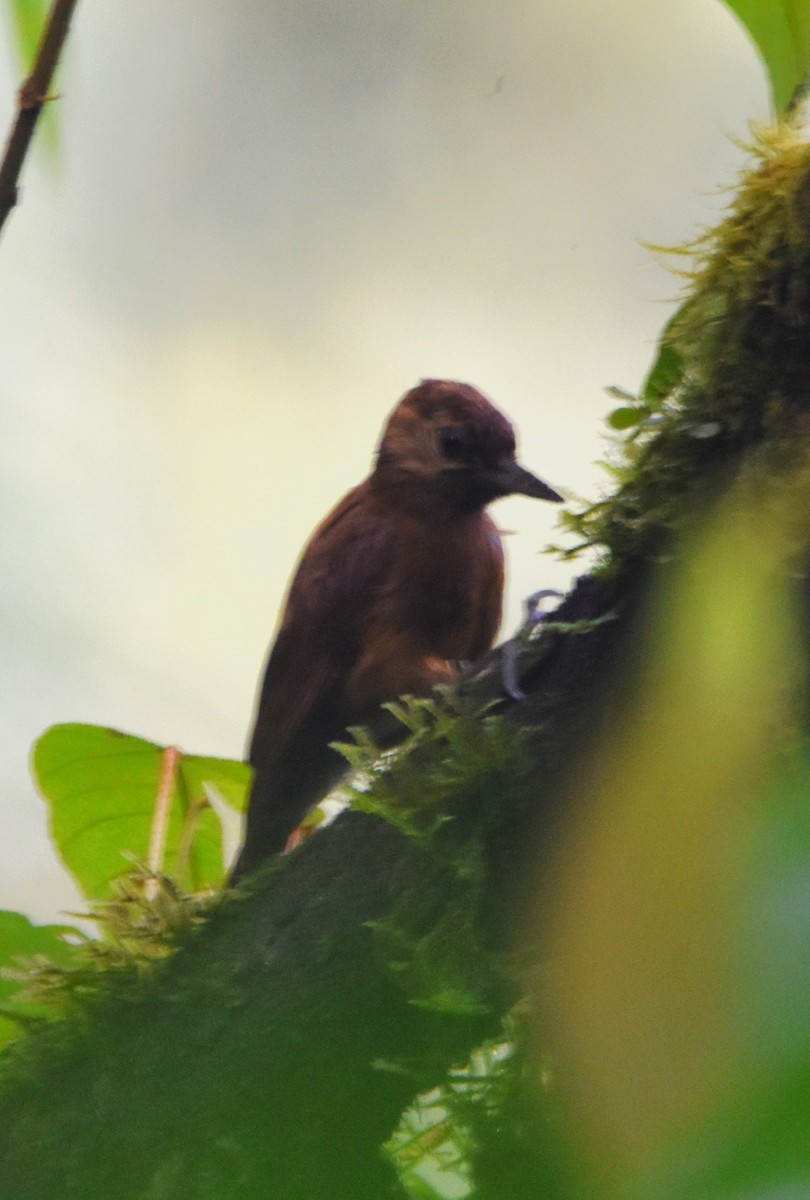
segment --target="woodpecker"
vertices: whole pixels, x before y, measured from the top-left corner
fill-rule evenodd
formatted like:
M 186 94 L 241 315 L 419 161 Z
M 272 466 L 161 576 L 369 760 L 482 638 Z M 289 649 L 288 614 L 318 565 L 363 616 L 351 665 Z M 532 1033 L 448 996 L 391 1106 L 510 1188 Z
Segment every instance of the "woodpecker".
M 283 849 L 302 819 L 346 771 L 346 762 L 329 744 L 345 737 L 346 726 L 369 722 L 381 704 L 404 694 L 422 695 L 455 677 L 457 662 L 475 660 L 491 647 L 501 621 L 504 563 L 500 535 L 485 506 L 500 497 L 514 493 L 558 503 L 564 498 L 518 463 L 513 425 L 476 388 L 464 383 L 427 379 L 405 394 L 386 421 L 372 473 L 339 502 L 315 531 L 304 550 L 292 580 L 264 674 L 248 755 L 255 774 L 247 814 L 245 841 L 231 877 L 236 882 Z

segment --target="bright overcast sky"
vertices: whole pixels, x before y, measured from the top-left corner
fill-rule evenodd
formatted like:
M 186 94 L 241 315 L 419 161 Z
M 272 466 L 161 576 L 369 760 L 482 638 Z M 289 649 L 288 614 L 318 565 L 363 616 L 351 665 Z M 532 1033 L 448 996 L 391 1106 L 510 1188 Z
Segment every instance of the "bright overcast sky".
M 639 386 L 678 286 L 641 243 L 681 243 L 712 222 L 744 156 L 732 141 L 769 113 L 763 71 L 743 32 L 720 1 L 468 0 L 204 0 L 80 0 L 60 89 L 58 164 L 37 157 L 26 169 L 22 200 L 0 243 L 0 399 L 3 409 L 0 534 L 3 549 L 0 904 L 46 919 L 78 902 L 46 839 L 44 809 L 28 776 L 29 745 L 51 723 L 75 719 L 106 724 L 196 752 L 240 756 L 249 722 L 253 692 L 287 578 L 304 539 L 327 508 L 366 473 L 382 421 L 401 393 L 423 375 L 459 377 L 485 390 L 516 422 L 525 464 L 561 488 L 593 497 L 607 481 L 597 468 L 607 385 Z M 514 498 L 494 509 L 509 538 L 511 569 L 506 630 L 516 624 L 522 594 L 568 580 L 569 570 L 538 555 L 554 532 L 552 507 Z M 19 71 L 9 50 L 0 59 L 0 121 L 10 122 Z

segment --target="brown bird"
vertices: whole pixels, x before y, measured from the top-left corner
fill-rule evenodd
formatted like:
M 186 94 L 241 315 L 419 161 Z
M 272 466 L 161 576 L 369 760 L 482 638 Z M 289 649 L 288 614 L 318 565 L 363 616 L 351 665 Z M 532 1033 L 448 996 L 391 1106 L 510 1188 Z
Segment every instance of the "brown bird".
M 407 693 L 421 695 L 455 676 L 454 662 L 474 660 L 491 647 L 501 620 L 504 567 L 500 536 L 484 506 L 512 492 L 560 503 L 560 495 L 517 463 L 512 424 L 470 384 L 426 379 L 404 396 L 385 425 L 374 468 L 367 479 L 348 493 L 319 526 L 306 547 L 291 584 L 278 633 L 267 664 L 248 756 L 255 773 L 246 822 L 246 839 L 231 878 L 236 881 L 283 848 L 302 819 L 347 769 L 345 762 L 328 744 L 344 737 L 347 725 L 367 722 L 382 703 Z

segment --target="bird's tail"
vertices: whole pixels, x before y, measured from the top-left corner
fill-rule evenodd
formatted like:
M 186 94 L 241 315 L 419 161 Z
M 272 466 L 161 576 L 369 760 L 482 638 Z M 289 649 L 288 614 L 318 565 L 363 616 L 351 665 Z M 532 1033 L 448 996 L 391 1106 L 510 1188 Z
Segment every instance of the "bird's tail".
M 247 814 L 245 840 L 230 877 L 230 884 L 238 883 L 272 856 L 283 852 L 290 836 L 308 813 L 340 779 L 347 769 L 346 760 L 328 745 L 343 735 L 343 726 L 327 731 L 319 730 L 316 737 L 310 728 L 302 728 L 286 747 L 283 754 L 268 761 L 262 761 L 261 746 L 252 746 L 250 760 L 255 773 Z

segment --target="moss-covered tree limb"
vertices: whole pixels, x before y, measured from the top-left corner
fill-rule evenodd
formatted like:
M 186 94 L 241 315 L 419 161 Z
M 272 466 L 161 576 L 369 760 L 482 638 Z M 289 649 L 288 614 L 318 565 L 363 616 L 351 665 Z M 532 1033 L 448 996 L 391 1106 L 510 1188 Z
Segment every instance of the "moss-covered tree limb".
M 415 1092 L 440 1080 L 483 1037 L 497 1032 L 501 1015 L 517 997 L 504 963 L 519 902 L 516 881 L 528 827 L 546 833 L 561 796 L 559 786 L 574 744 L 585 735 L 623 631 L 622 621 L 607 621 L 580 638 L 556 634 L 543 671 L 543 684 L 521 710 L 544 726 L 531 750 L 531 762 L 542 762 L 541 783 L 527 770 L 518 789 L 508 768 L 511 811 L 502 809 L 495 776 L 489 780 L 494 794 L 476 796 L 462 854 L 484 853 L 485 868 L 473 882 L 459 877 L 459 858 L 447 848 L 418 843 L 378 816 L 350 812 L 269 870 L 250 895 L 227 902 L 186 947 L 144 983 L 125 984 L 121 994 L 97 1003 L 84 1020 L 63 1022 L 20 1044 L 10 1061 L 1 1112 L 0 1190 L 22 1197 L 214 1197 L 357 1198 L 399 1193 L 379 1149 Z M 616 595 L 617 581 L 585 582 L 565 605 L 572 620 L 596 617 Z M 413 768 L 430 784 L 436 747 L 425 747 Z M 485 675 L 479 687 L 491 688 L 497 676 Z

